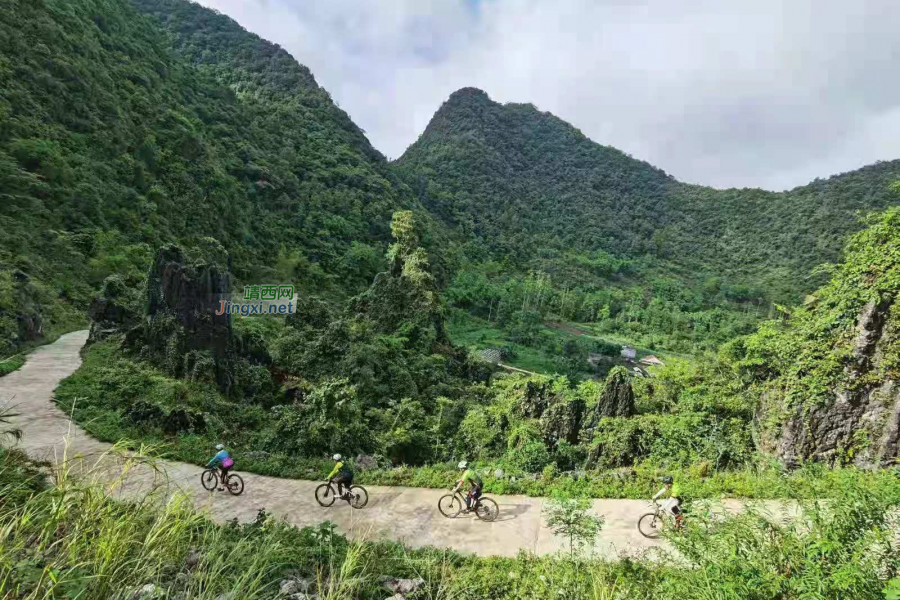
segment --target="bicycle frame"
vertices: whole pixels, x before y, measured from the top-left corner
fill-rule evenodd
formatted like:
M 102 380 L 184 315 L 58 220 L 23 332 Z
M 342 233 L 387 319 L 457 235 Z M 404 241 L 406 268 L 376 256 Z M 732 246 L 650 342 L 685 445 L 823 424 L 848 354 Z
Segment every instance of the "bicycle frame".
M 683 508 L 680 515 L 675 514 L 658 502 L 654 501 L 653 503 L 655 515 L 655 519 L 662 523 L 664 527 L 671 527 L 679 528 L 683 527 Z
M 467 494 L 463 495 L 462 491 L 457 490 L 455 494 L 465 506 L 468 506 L 471 511 L 477 508 L 480 503 L 480 498 L 473 498 L 471 489 Z M 474 504 L 470 504 L 467 500 L 474 500 Z

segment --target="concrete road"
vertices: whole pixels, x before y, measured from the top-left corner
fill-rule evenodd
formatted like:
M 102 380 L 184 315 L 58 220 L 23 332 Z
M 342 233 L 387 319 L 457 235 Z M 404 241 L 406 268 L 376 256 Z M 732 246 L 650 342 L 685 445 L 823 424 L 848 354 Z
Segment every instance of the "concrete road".
M 154 491 L 162 496 L 181 491 L 192 497 L 196 505 L 220 522 L 236 518 L 242 522 L 253 520 L 262 508 L 298 526 L 313 525 L 329 520 L 354 539 L 390 539 L 415 547 L 430 545 L 483 555 L 515 556 L 521 549 L 543 555 L 563 549 L 565 542 L 550 531 L 542 516 L 543 499 L 519 496 L 492 496 L 501 508 L 497 521 L 488 524 L 466 515 L 450 520 L 438 513 L 437 501 L 447 491 L 418 488 L 367 486 L 371 500 L 364 509 L 354 510 L 341 500 L 329 509 L 318 506 L 312 493 L 319 482 L 275 478 L 240 472 L 246 484 L 245 493 L 237 498 L 225 492 L 205 492 L 199 483 L 200 467 L 179 462 L 163 461 L 155 470 L 144 465 L 133 466 L 124 478 L 119 477 L 125 460 L 109 453 L 110 445 L 92 439 L 51 402 L 56 385 L 81 365 L 79 352 L 87 338 L 86 330 L 64 335 L 56 343 L 36 349 L 21 369 L 0 379 L 0 403 L 12 403 L 21 414 L 16 423 L 25 433 L 20 446 L 35 458 L 47 460 L 98 476 L 106 483 L 121 481 L 110 492 L 117 496 L 137 497 Z M 649 508 L 645 500 L 594 500 L 593 511 L 605 517 L 605 524 L 594 551 L 604 557 L 651 555 L 663 542 L 646 539 L 636 529 L 637 518 Z M 778 519 L 795 512 L 796 507 L 772 501 L 765 506 Z M 725 501 L 722 509 L 740 510 L 741 502 Z

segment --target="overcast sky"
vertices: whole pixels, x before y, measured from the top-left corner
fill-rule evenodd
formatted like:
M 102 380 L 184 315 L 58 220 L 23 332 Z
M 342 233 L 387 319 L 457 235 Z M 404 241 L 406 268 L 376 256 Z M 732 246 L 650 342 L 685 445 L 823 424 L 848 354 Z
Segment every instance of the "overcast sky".
M 682 180 L 721 187 L 752 186 L 781 190 L 880 160 L 900 159 L 900 0 L 651 0 L 643 3 L 618 0 L 203 0 L 199 3 L 220 10 L 260 36 L 281 45 L 307 67 L 384 154 L 395 159 L 419 136 L 438 107 L 455 89 L 478 86 L 499 102 L 529 102 L 572 123 L 593 140 L 622 149 L 663 169 Z

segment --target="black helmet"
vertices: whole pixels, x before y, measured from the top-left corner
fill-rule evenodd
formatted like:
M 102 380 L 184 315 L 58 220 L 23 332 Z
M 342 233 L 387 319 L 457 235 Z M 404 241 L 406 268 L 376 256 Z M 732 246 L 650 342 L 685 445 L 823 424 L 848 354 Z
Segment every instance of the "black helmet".
M 674 480 L 672 476 L 664 476 L 662 479 L 663 483 L 667 485 L 672 484 Z

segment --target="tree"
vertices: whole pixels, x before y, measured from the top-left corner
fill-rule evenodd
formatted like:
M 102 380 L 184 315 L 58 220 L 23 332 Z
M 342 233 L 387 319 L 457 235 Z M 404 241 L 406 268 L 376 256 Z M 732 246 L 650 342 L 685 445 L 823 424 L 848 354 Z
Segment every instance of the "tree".
M 547 524 L 555 534 L 568 538 L 570 554 L 574 554 L 575 548 L 592 547 L 605 522 L 602 516 L 590 514 L 591 502 L 588 498 L 574 498 L 563 495 L 557 495 L 544 506 L 543 512 L 547 520 Z

